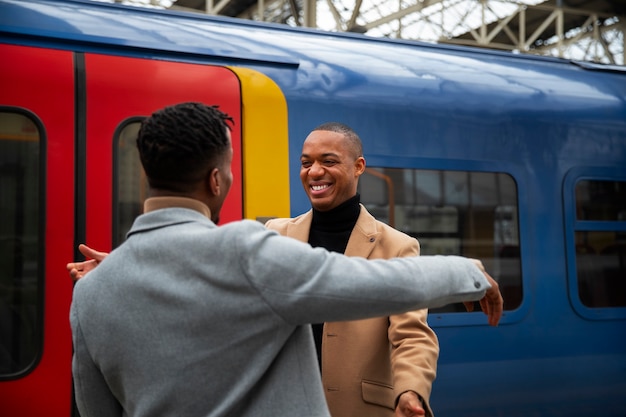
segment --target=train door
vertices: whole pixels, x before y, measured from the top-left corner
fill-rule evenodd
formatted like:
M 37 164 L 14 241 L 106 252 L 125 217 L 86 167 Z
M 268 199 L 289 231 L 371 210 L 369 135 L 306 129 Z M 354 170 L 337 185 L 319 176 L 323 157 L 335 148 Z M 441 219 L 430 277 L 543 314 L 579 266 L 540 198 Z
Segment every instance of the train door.
M 134 141 L 141 118 L 165 106 L 186 101 L 197 101 L 218 106 L 235 120 L 232 136 L 234 154 L 232 167 L 234 179 L 230 194 L 225 203 L 221 217 L 224 222 L 242 219 L 241 132 L 242 126 L 240 85 L 237 77 L 229 68 L 136 58 L 92 54 L 78 55 L 77 63 L 84 66 L 85 149 L 80 149 L 84 154 L 84 163 L 76 167 L 78 171 L 85 170 L 84 201 L 77 201 L 78 212 L 84 211 L 86 236 L 77 236 L 78 241 L 83 240 L 94 247 L 110 249 L 123 241 L 125 234 L 136 215 L 141 212 L 145 186 L 135 148 Z
M 259 219 L 266 217 L 287 216 L 289 212 L 286 103 L 281 91 L 268 77 L 249 69 L 223 67 L 0 44 L 0 55 L 5 65 L 0 66 L 0 260 L 0 414 L 4 416 L 31 416 L 68 417 L 73 414 L 71 367 L 72 348 L 69 321 L 72 286 L 64 264 L 78 257 L 75 246 L 82 241 L 106 252 L 121 243 L 135 216 L 141 212 L 145 186 L 134 143 L 140 120 L 162 107 L 184 101 L 196 101 L 217 105 L 234 119 L 232 134 L 234 156 L 232 166 L 234 180 L 221 214 L 222 223 L 244 218 Z
M 71 338 L 68 317 L 72 285 L 63 266 L 72 251 L 73 244 L 74 125 L 74 86 L 73 57 L 71 52 L 0 44 L 0 158 L 0 415 L 8 416 L 70 415 L 71 399 Z

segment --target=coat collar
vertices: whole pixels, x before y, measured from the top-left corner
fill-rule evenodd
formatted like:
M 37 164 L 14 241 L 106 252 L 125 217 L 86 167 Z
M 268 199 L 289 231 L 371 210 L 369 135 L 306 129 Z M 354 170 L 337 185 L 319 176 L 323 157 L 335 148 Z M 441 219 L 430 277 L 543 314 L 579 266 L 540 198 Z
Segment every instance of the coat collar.
M 346 248 L 345 255 L 350 256 L 358 256 L 367 258 L 378 243 L 378 239 L 381 232 L 375 218 L 369 213 L 362 203 L 360 213 L 354 228 L 351 234 Z M 287 224 L 286 233 L 287 236 L 294 238 L 303 242 L 308 242 L 312 219 L 312 210 L 309 211 L 293 219 Z
M 211 218 L 211 213 L 209 207 L 197 200 L 189 198 L 172 196 L 170 197 L 151 197 L 145 200 L 144 205 L 144 213 L 166 208 L 175 208 L 173 207 L 191 209 L 199 212 L 209 219 Z
M 136 218 L 130 230 L 127 234 L 128 237 L 134 234 L 178 224 L 193 222 L 199 222 L 207 225 L 211 227 L 217 227 L 210 218 L 210 209 L 204 204 L 194 199 L 178 197 L 151 197 L 144 202 L 144 213 Z
M 358 256 L 368 258 L 371 253 L 378 243 L 378 238 L 381 233 L 376 220 L 367 210 L 362 204 L 361 207 L 361 211 L 350 237 L 346 248 L 345 255 L 350 256 Z

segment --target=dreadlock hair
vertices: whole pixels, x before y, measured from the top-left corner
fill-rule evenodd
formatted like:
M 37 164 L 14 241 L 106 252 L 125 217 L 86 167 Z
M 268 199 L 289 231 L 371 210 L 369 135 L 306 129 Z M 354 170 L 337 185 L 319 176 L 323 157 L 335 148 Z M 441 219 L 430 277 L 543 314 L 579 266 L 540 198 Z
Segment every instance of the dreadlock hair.
M 189 191 L 197 182 L 202 180 L 214 168 L 218 166 L 220 161 L 231 145 L 226 131 L 232 127 L 226 122 L 235 123 L 232 118 L 218 109 L 218 106 L 210 106 L 194 102 L 187 102 L 166 107 L 153 113 L 150 117 L 143 120 L 137 138 L 137 145 L 142 165 L 152 188 L 165 189 L 171 191 Z
M 341 134 L 345 137 L 344 138 L 349 144 L 354 154 L 355 159 L 363 156 L 363 149 L 361 140 L 357 133 L 350 127 L 342 123 L 336 122 L 327 122 L 313 129 L 313 131 L 329 131 Z

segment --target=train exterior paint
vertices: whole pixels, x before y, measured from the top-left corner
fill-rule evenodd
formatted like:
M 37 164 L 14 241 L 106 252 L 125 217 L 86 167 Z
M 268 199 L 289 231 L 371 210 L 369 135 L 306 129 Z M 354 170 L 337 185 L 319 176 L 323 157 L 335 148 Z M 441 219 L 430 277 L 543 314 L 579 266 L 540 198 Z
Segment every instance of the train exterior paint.
M 0 0 L 0 293 L 0 416 L 72 416 L 71 341 L 68 318 L 72 287 L 64 263 L 78 256 L 75 248 L 81 241 L 106 250 L 116 246 L 141 208 L 146 189 L 132 143 L 140 119 L 160 107 L 180 101 L 196 100 L 218 105 L 235 118 L 233 172 L 238 179 L 224 209 L 223 221 L 295 215 L 310 209 L 298 177 L 300 146 L 311 129 L 325 121 L 342 121 L 361 134 L 369 169 L 359 185 L 362 201 L 374 215 L 421 240 L 423 254 L 452 253 L 481 258 L 501 286 L 506 301 L 504 318 L 498 328 L 488 327 L 484 316 L 451 306 L 431 311 L 429 321 L 439 337 L 441 354 L 431 402 L 437 416 L 626 416 L 626 71 L 620 68 L 481 50 L 323 32 L 238 20 L 83 1 Z

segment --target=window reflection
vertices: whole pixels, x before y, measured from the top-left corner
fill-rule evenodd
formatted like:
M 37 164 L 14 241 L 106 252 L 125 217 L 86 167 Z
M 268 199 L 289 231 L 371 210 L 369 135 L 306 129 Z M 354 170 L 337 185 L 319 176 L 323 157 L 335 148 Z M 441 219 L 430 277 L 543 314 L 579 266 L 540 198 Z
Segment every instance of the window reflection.
M 608 221 L 626 221 L 626 182 L 622 181 L 608 181 L 584 180 L 578 182 L 576 186 L 576 208 L 577 220 Z
M 514 180 L 508 174 L 458 171 L 444 171 L 386 168 L 368 168 L 360 180 L 359 187 L 362 202 L 375 217 L 419 240 L 422 255 L 458 255 L 481 259 L 489 272 L 498 281 L 505 300 L 505 309 L 510 310 L 517 308 L 522 302 L 521 268 L 519 244 L 517 190 Z M 466 311 L 461 303 L 430 311 L 437 312 Z
M 22 114 L 0 111 L 0 215 L 3 220 L 0 224 L 0 376 L 14 375 L 26 371 L 35 360 L 42 347 L 41 343 L 42 325 L 41 319 L 43 307 L 41 294 L 42 284 L 39 276 L 40 208 L 40 133 L 36 124 L 28 117 Z
M 147 197 L 148 190 L 147 183 L 140 161 L 136 143 L 137 136 L 140 126 L 140 121 L 126 124 L 119 132 L 117 151 L 115 155 L 116 163 L 116 201 L 114 205 L 114 240 L 113 245 L 117 246 L 123 242 L 134 221 L 143 211 L 143 203 Z
M 578 221 L 595 221 L 608 222 L 609 227 L 603 226 L 601 231 L 597 228 L 602 227 L 597 224 L 577 223 L 577 229 L 575 233 L 577 278 L 579 298 L 583 305 L 591 308 L 614 307 L 621 307 L 626 306 L 626 232 L 617 222 L 626 222 L 626 181 L 619 181 L 582 180 L 576 184 L 576 213 Z

